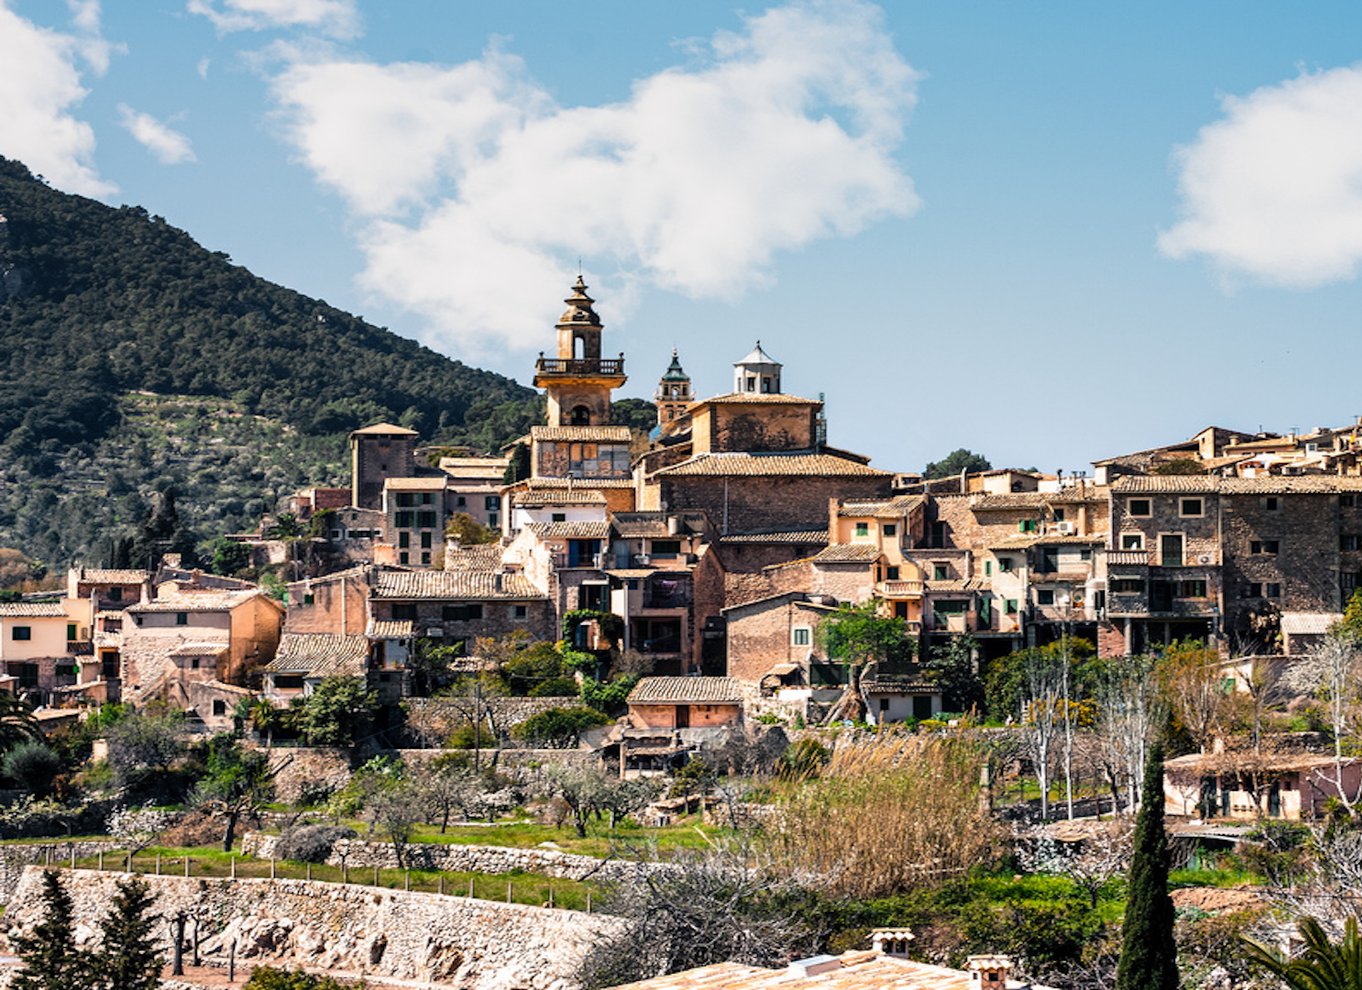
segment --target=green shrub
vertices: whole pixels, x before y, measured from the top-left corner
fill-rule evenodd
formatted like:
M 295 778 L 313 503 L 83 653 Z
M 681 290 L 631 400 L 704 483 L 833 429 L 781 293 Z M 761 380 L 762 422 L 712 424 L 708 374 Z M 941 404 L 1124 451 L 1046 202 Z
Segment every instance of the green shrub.
M 350 828 L 324 825 L 306 825 L 289 828 L 281 834 L 275 848 L 275 855 L 281 859 L 320 864 L 325 862 L 338 840 L 355 838 L 358 834 Z
M 782 780 L 796 781 L 818 776 L 830 758 L 830 751 L 815 739 L 801 739 L 791 745 L 780 758 L 777 767 L 777 774 Z
M 510 730 L 512 737 L 534 745 L 550 748 L 570 748 L 578 745 L 582 733 L 589 728 L 606 724 L 610 721 L 605 715 L 593 709 L 579 706 L 568 708 L 552 708 L 532 716 Z
M 578 694 L 578 685 L 575 678 L 568 676 L 559 676 L 544 681 L 532 688 L 529 693 L 529 697 L 570 697 Z
M 355 984 L 342 984 L 330 976 L 310 974 L 300 970 L 290 971 L 266 967 L 256 967 L 242 990 L 363 990 L 365 985 L 362 981 Z
M 45 797 L 53 791 L 57 774 L 63 769 L 59 755 L 45 743 L 33 741 L 18 744 L 6 753 L 0 766 L 5 777 L 21 788 L 39 797 Z

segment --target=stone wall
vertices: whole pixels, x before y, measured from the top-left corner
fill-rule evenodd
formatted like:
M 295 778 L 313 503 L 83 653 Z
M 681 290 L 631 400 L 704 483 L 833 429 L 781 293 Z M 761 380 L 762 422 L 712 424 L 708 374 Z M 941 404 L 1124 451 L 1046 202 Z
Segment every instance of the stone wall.
M 156 898 L 155 911 L 166 916 L 184 910 L 203 919 L 205 935 L 200 948 L 208 963 L 223 963 L 234 941 L 239 965 L 248 971 L 252 965 L 322 968 L 341 976 L 368 975 L 476 990 L 570 990 L 574 973 L 590 947 L 618 931 L 621 921 L 610 916 L 405 891 L 298 880 L 211 879 L 146 876 Z M 62 879 L 72 896 L 77 929 L 92 930 L 107 908 L 121 874 L 63 870 Z M 41 916 L 41 868 L 26 869 L 5 916 L 8 931 L 29 930 Z M 152 930 L 168 941 L 168 926 L 157 926 Z
M 434 735 L 446 737 L 468 720 L 469 702 L 463 699 L 413 698 L 404 699 L 409 721 L 429 728 Z M 498 731 L 507 731 L 531 717 L 549 709 L 580 706 L 582 702 L 578 696 L 553 696 L 549 697 L 498 697 L 486 698 L 483 703 L 491 712 Z
M 344 748 L 298 747 L 270 750 L 272 766 L 281 768 L 275 780 L 276 795 L 279 800 L 292 803 L 298 800 L 304 786 L 340 788 L 349 781 L 352 771 L 350 752 Z
M 603 882 L 629 882 L 639 879 L 658 868 L 658 864 L 625 860 L 606 860 L 547 849 L 436 843 L 420 843 L 407 846 L 407 867 L 414 869 L 499 874 L 519 871 L 574 881 L 591 879 Z M 378 867 L 386 869 L 400 868 L 391 843 L 343 839 L 336 842 L 326 865 L 358 869 Z M 278 836 L 249 831 L 243 838 L 242 853 L 266 859 L 273 857 Z
M 74 848 L 75 855 L 78 859 L 95 856 L 102 850 L 108 851 L 123 847 L 112 841 L 78 841 L 76 842 L 22 843 L 0 845 L 0 904 L 7 904 L 13 896 L 25 869 L 30 866 L 69 863 Z

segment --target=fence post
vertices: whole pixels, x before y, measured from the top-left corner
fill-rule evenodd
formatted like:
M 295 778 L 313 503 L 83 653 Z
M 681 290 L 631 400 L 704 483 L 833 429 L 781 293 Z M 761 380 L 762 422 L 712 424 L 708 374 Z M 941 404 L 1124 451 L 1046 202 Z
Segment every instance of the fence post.
M 237 875 L 237 865 L 236 856 L 233 854 L 230 859 L 230 879 L 236 879 Z
M 590 914 L 592 911 L 592 896 L 590 891 L 588 889 L 586 896 L 586 913 Z
M 70 867 L 73 871 L 76 867 L 76 848 L 73 842 L 70 848 Z
M 469 883 L 468 898 L 475 898 L 474 885 L 474 878 L 470 876 Z
M 411 886 L 411 872 L 409 868 L 405 874 L 404 889 L 410 892 Z
M 156 854 L 155 869 L 155 875 L 160 876 L 162 871 L 162 856 L 159 852 Z
M 191 874 L 191 856 L 186 855 L 184 859 L 184 875 L 187 879 Z
M 373 886 L 379 886 L 379 868 L 377 864 L 375 864 L 374 869 L 374 875 Z
M 45 847 L 45 865 L 51 867 L 53 860 L 53 847 L 49 845 Z
M 270 863 L 270 875 L 271 879 L 276 879 L 277 877 L 276 859 L 271 856 Z
M 129 850 L 125 855 L 125 872 L 130 873 L 132 872 L 132 854 Z
M 104 869 L 104 850 L 102 848 L 98 851 L 97 862 L 98 868 L 101 873 Z
M 548 907 L 553 909 L 554 905 L 554 896 L 553 889 L 550 882 L 548 886 Z
M 507 884 L 506 903 L 508 904 L 512 903 L 512 881 L 508 880 Z
M 442 873 L 438 879 L 438 892 L 442 897 L 445 892 L 444 877 Z
M 311 882 L 312 876 L 312 865 L 309 861 L 306 865 L 306 879 Z
M 349 883 L 348 876 L 348 864 L 343 863 L 342 868 L 342 881 L 345 885 Z

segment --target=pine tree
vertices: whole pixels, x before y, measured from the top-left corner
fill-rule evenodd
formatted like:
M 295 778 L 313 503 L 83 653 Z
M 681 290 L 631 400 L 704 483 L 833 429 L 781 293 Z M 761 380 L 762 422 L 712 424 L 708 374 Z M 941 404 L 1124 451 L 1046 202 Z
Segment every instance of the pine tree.
M 1117 990 L 1177 990 L 1179 983 L 1174 935 L 1174 909 L 1168 890 L 1169 854 L 1163 816 L 1163 752 L 1161 744 L 1151 746 L 1145 770 L 1143 798 L 1136 825 L 1123 932 L 1123 942 L 1117 977 Z
M 16 975 L 12 984 L 13 990 L 86 990 L 91 985 L 90 962 L 87 955 L 76 948 L 74 938 L 72 901 L 55 871 L 49 870 L 43 873 L 42 899 L 44 907 L 43 917 L 31 934 L 13 936 L 10 942 L 25 968 Z
M 101 923 L 102 943 L 97 955 L 96 966 L 98 981 L 93 985 L 103 990 L 157 990 L 163 965 L 153 928 L 159 917 L 149 912 L 154 900 L 149 885 L 143 880 L 134 877 L 117 882 L 117 891 L 108 913 Z

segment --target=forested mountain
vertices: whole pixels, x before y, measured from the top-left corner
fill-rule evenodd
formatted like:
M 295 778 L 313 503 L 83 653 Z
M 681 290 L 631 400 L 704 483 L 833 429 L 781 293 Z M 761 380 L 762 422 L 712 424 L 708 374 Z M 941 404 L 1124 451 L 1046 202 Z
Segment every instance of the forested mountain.
M 182 513 L 204 537 L 253 523 L 272 498 L 299 484 L 340 480 L 346 432 L 382 418 L 418 429 L 427 439 L 491 449 L 519 434 L 541 414 L 537 394 L 505 377 L 473 368 L 314 299 L 261 279 L 139 207 L 115 208 L 51 189 L 17 162 L 0 158 L 0 546 L 18 547 L 57 568 L 76 558 L 98 562 L 113 531 L 136 522 L 152 489 L 175 486 Z

